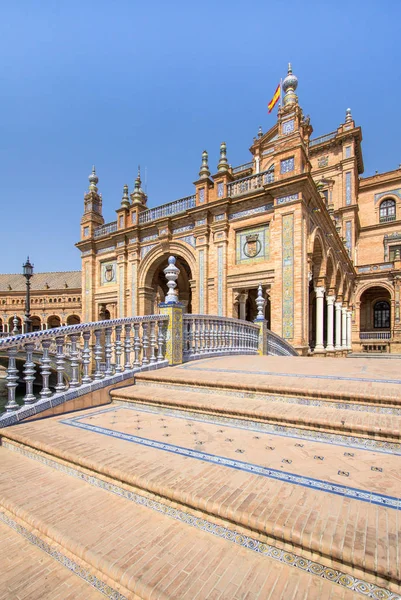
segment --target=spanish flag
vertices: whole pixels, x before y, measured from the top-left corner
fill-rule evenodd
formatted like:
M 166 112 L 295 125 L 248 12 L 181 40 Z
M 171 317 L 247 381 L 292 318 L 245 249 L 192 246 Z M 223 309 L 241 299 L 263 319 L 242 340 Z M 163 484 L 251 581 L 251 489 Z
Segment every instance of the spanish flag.
M 281 95 L 281 85 L 279 84 L 276 89 L 274 94 L 271 100 L 268 105 L 268 112 L 270 113 L 273 109 L 279 99 Z

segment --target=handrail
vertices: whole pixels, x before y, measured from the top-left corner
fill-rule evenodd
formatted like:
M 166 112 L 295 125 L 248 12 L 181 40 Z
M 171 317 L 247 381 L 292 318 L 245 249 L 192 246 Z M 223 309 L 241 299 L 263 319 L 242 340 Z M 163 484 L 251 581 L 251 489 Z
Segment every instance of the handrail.
M 266 354 L 272 355 L 283 356 L 299 356 L 298 352 L 294 349 L 292 345 L 282 338 L 270 330 L 267 330 L 267 350 Z
M 274 182 L 274 170 L 268 168 L 268 170 L 236 180 L 233 182 L 227 185 L 227 193 L 229 197 L 233 197 L 238 196 L 250 191 L 254 190 L 261 189 L 267 184 Z
M 139 224 L 144 224 L 162 217 L 171 216 L 187 210 L 196 206 L 196 199 L 195 195 L 191 195 L 160 206 L 148 209 L 139 214 Z

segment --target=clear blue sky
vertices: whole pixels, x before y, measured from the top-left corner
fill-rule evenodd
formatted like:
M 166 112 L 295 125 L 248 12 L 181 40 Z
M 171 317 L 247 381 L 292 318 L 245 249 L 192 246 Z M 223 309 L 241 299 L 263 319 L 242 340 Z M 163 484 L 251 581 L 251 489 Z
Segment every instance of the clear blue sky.
M 248 148 L 260 124 L 265 132 L 275 121 L 275 114 L 268 116 L 266 106 L 289 60 L 299 80 L 298 95 L 305 114 L 310 114 L 315 136 L 334 130 L 344 120 L 345 110 L 350 105 L 355 121 L 363 127 L 365 174 L 397 168 L 401 160 L 400 74 L 401 56 L 400 44 L 401 2 L 397 0 L 362 0 L 327 2 L 323 0 L 183 1 L 179 0 L 144 2 L 133 0 L 40 0 L 3 0 L 0 7 L 0 174 L 2 258 L 0 272 L 19 272 L 28 252 L 38 271 L 80 269 L 80 255 L 74 244 L 79 238 L 79 224 L 92 163 L 96 163 L 106 222 L 114 220 L 125 182 L 132 190 L 138 163 L 147 170 L 149 206 L 155 206 L 192 193 L 204 149 L 208 150 L 212 173 L 216 166 L 220 141 L 227 141 L 229 162 L 235 165 L 249 160 Z

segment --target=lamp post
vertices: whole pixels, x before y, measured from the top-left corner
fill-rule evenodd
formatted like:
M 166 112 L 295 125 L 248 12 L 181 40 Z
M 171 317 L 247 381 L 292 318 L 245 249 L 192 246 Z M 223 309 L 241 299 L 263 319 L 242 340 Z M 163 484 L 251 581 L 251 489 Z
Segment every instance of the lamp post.
M 26 290 L 25 313 L 25 332 L 28 333 L 31 331 L 30 306 L 30 280 L 33 275 L 33 266 L 30 262 L 28 256 L 25 264 L 23 264 L 23 275 L 26 279 Z

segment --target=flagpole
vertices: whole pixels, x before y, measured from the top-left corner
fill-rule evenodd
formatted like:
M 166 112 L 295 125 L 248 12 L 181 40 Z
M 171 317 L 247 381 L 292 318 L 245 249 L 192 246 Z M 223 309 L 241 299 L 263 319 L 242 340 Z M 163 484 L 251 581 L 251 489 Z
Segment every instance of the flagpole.
M 282 78 L 280 78 L 280 106 L 283 106 L 283 95 L 282 82 Z

